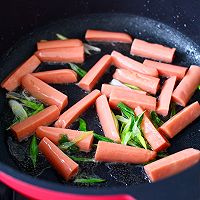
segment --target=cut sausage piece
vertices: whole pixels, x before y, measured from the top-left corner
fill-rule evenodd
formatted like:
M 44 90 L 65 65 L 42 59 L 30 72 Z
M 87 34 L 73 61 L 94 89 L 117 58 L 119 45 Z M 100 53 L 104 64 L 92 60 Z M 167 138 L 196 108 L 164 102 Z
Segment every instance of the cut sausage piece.
M 62 135 L 66 135 L 69 140 L 71 141 L 76 138 L 80 136 L 80 135 L 86 133 L 84 132 L 75 130 L 67 129 L 58 128 L 43 126 L 41 126 L 36 129 L 36 135 L 41 139 L 45 137 L 46 137 L 50 140 L 55 144 L 58 145 L 60 138 L 61 140 Z M 93 141 L 93 134 L 91 134 L 79 142 L 76 143 L 76 144 L 80 149 L 82 151 L 89 152 L 91 149 Z
M 189 69 L 186 75 L 179 84 L 174 91 L 172 95 L 172 100 L 178 104 L 179 104 L 182 106 L 186 106 L 188 102 L 194 93 L 200 83 L 200 67 L 192 65 Z
M 80 81 L 78 85 L 78 86 L 87 91 L 91 91 L 96 84 L 106 71 L 110 66 L 112 62 L 111 56 L 109 55 L 104 55 L 87 73 Z
M 44 137 L 39 144 L 39 150 L 43 153 L 46 158 L 61 176 L 67 181 L 71 179 L 78 173 L 79 165 L 75 162 L 59 149 L 56 145 L 51 142 L 48 138 Z
M 152 67 L 157 69 L 160 76 L 169 77 L 176 76 L 178 80 L 182 80 L 182 79 L 185 75 L 188 68 L 180 66 L 169 64 L 153 61 L 145 59 L 143 63 L 146 67 L 152 68 Z
M 101 95 L 101 96 L 97 98 L 96 103 L 96 109 L 100 122 L 101 125 L 104 132 L 105 136 L 115 141 L 116 142 L 120 143 L 121 142 L 118 129 L 117 128 L 114 121 L 107 99 L 105 95 Z
M 30 74 L 28 74 L 22 78 L 22 86 L 33 96 L 37 99 L 48 105 L 56 105 L 61 110 L 65 107 L 67 106 L 68 101 L 68 97 L 64 94 L 52 87 L 47 84 L 39 79 L 35 77 Z
M 46 49 L 38 50 L 35 54 L 41 61 L 46 62 L 57 62 L 66 63 L 70 62 L 77 63 L 83 63 L 84 61 L 84 48 L 83 46 L 79 46 L 77 47 L 59 48 Z
M 44 49 L 59 48 L 74 47 L 75 47 L 83 46 L 83 44 L 81 40 L 77 39 L 67 39 L 65 40 L 58 40 L 46 41 L 38 42 L 37 45 L 37 49 L 39 50 Z
M 139 164 L 143 163 L 148 162 L 156 157 L 156 152 L 154 151 L 146 150 L 142 148 L 128 146 L 126 145 L 113 143 L 101 141 L 99 141 L 97 147 L 97 149 L 95 155 L 95 159 L 96 161 L 107 162 L 111 162 L 128 163 Z
M 200 151 L 192 148 L 188 148 L 188 149 L 183 150 L 166 157 L 153 162 L 144 166 L 144 169 L 146 173 L 152 182 L 154 182 L 163 179 L 181 172 L 185 170 L 194 165 L 200 161 Z
M 200 116 L 200 106 L 198 102 L 197 101 L 192 104 L 186 107 L 181 111 L 175 115 L 161 126 L 159 129 L 164 135 L 170 138 L 172 138 L 196 119 Z
M 131 108 L 134 109 L 138 106 L 140 106 L 144 109 L 148 110 L 149 111 L 156 110 L 156 98 L 151 96 L 148 96 L 143 94 L 139 94 L 135 93 L 135 94 L 128 92 L 130 91 L 125 91 L 122 93 L 121 91 L 115 90 L 113 91 L 112 91 L 110 96 L 109 103 L 112 108 L 117 109 L 117 105 L 121 102 L 122 102 Z
M 75 104 L 62 114 L 56 122 L 55 125 L 55 127 L 60 128 L 65 128 L 72 124 L 78 117 L 88 109 L 91 105 L 95 103 L 96 100 L 101 94 L 99 90 L 93 90 L 92 92 L 83 98 Z
M 134 90 L 130 88 L 126 87 L 115 86 L 108 84 L 102 84 L 101 91 L 102 94 L 106 95 L 106 97 L 110 97 L 111 92 L 113 92 L 115 90 L 121 91 L 123 94 L 123 92 L 128 90 L 129 92 L 133 94 L 137 93 L 138 94 L 142 94 L 146 95 L 146 92 L 144 91 L 138 90 Z
M 144 74 L 151 76 L 158 77 L 158 72 L 156 68 L 149 68 L 144 65 L 143 64 L 122 54 L 116 51 L 113 51 L 111 55 L 112 57 L 114 66 L 117 66 L 115 67 L 129 70 L 132 70 L 139 73 Z
M 168 115 L 170 103 L 172 94 L 176 81 L 176 77 L 174 77 L 176 76 L 172 77 L 166 80 L 162 88 L 160 95 L 158 99 L 157 113 L 163 116 L 167 116 Z
M 124 69 L 116 69 L 115 74 L 114 72 L 113 78 L 114 78 L 124 83 L 126 83 L 139 87 L 139 88 L 152 94 L 156 94 L 159 88 L 159 84 L 160 80 L 161 79 L 157 78 L 142 74 L 134 72 L 135 71 L 131 71 Z
M 171 63 L 173 60 L 176 49 L 177 48 L 171 48 L 163 46 L 164 45 L 150 43 L 142 40 L 136 39 L 134 39 L 134 40 L 131 47 L 131 54 L 134 55 L 138 56 L 152 59 L 169 63 Z
M 38 127 L 44 125 L 48 125 L 52 123 L 57 120 L 60 114 L 60 112 L 57 106 L 53 105 L 53 106 L 48 107 L 36 114 L 31 116 L 24 120 L 18 123 L 11 126 L 11 130 L 15 135 L 17 137 L 18 141 L 21 141 L 27 138 L 33 134 Z
M 170 144 L 158 131 L 154 126 L 149 118 L 148 119 L 148 115 L 145 111 L 143 118 L 141 125 L 141 127 L 143 134 L 145 138 L 148 142 L 154 151 L 158 152 L 164 150 L 170 146 Z M 141 107 L 136 107 L 134 111 L 137 116 L 143 113 L 144 111 Z
M 72 83 L 77 82 L 77 74 L 73 70 L 67 69 L 61 69 L 59 70 L 44 71 L 42 72 L 32 73 L 33 76 L 47 83 L 61 84 L 68 83 Z
M 33 55 L 26 61 L 16 69 L 9 75 L 5 78 L 1 84 L 1 87 L 7 89 L 5 90 L 11 91 L 15 90 L 17 87 L 21 85 L 21 81 L 22 77 L 26 75 L 27 74 L 32 73 L 40 64 L 41 63 L 39 59 L 34 55 Z
M 87 30 L 85 37 L 85 38 L 87 41 L 104 42 L 111 42 L 128 43 L 132 43 L 132 39 L 130 35 L 126 33 L 114 32 L 99 30 Z

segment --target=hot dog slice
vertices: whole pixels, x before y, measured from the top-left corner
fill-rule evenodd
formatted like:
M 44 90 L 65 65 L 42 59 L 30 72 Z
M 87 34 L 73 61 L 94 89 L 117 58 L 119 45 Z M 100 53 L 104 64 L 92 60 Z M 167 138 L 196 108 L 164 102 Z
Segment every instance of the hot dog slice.
M 53 105 L 53 106 L 48 107 L 42 111 L 41 111 L 38 113 L 29 117 L 21 122 L 18 123 L 11 126 L 11 130 L 16 136 L 19 142 L 27 138 L 33 134 L 38 127 L 44 125 L 48 125 L 52 123 L 56 120 L 57 120 L 60 114 L 60 112 L 57 106 Z
M 104 132 L 105 136 L 119 143 L 121 140 L 120 141 L 119 131 L 118 131 L 113 118 L 110 107 L 109 106 L 107 99 L 105 95 L 101 95 L 101 96 L 97 98 L 96 103 L 96 108 L 97 112 L 102 128 Z
M 47 84 L 39 79 L 35 77 L 30 74 L 28 74 L 22 78 L 22 86 L 33 96 L 44 103 L 48 105 L 56 105 L 61 110 L 66 106 L 67 106 L 68 101 L 68 97 L 64 94 L 52 87 Z
M 114 32 L 99 30 L 87 30 L 85 37 L 86 40 L 88 41 L 105 42 L 112 42 L 127 43 L 131 43 L 132 41 L 132 40 L 131 36 L 126 33 Z
M 112 143 L 101 141 L 99 141 L 97 147 L 97 149 L 95 155 L 95 159 L 96 161 L 107 162 L 111 162 L 128 163 L 139 164 L 147 162 L 154 159 L 156 156 L 156 152 L 154 151 L 146 150 L 142 148 L 133 147 L 121 144 Z
M 77 47 L 72 47 L 62 48 L 58 48 L 46 49 L 38 50 L 35 54 L 41 61 L 46 62 L 61 62 L 66 63 L 70 62 L 79 63 L 83 63 L 84 61 L 84 48 L 83 46 L 79 46 Z
M 56 170 L 64 179 L 68 181 L 69 180 L 71 179 L 78 173 L 79 165 L 75 162 L 59 149 L 56 145 L 51 142 L 48 138 L 44 137 L 41 141 L 39 145 L 39 148 L 46 158 Z
M 172 95 L 172 100 L 178 104 L 179 104 L 182 106 L 186 106 L 186 105 L 194 93 L 200 83 L 200 67 L 192 65 L 189 69 L 186 75 L 179 84 L 174 91 Z
M 149 68 L 144 65 L 143 64 L 128 57 L 116 51 L 113 51 L 111 55 L 113 60 L 113 64 L 118 68 L 126 69 L 128 70 L 132 70 L 136 72 L 138 72 L 142 74 L 150 75 L 151 76 L 158 77 L 158 72 L 156 68 Z
M 156 110 L 156 98 L 142 94 L 139 94 L 135 93 L 135 94 L 128 92 L 130 91 L 125 91 L 122 93 L 121 91 L 115 90 L 113 91 L 112 91 L 110 96 L 109 103 L 112 108 L 117 109 L 117 105 L 121 102 L 122 102 L 131 108 L 134 109 L 138 106 L 140 106 L 144 109 L 149 110 L 147 111 Z
M 165 62 L 170 63 L 173 61 L 175 50 L 176 52 L 176 48 L 171 48 L 163 46 L 164 45 L 150 43 L 142 40 L 136 39 L 134 39 L 134 40 L 131 47 L 131 54 L 134 55 L 138 56 L 152 59 Z
M 72 124 L 78 117 L 88 109 L 91 105 L 95 103 L 96 100 L 101 94 L 99 90 L 93 90 L 92 92 L 79 101 L 66 111 L 62 114 L 56 122 L 55 125 L 55 127 L 60 128 L 65 128 Z
M 133 94 L 137 93 L 138 94 L 142 94 L 146 95 L 146 92 L 144 91 L 138 90 L 134 90 L 127 87 L 114 86 L 109 84 L 102 84 L 101 91 L 102 94 L 106 95 L 106 97 L 110 97 L 111 92 L 115 90 L 121 91 L 123 94 L 123 92 L 128 90 L 129 92 Z
M 176 76 L 178 80 L 183 80 L 181 79 L 185 76 L 187 69 L 186 67 L 183 67 L 175 65 L 163 63 L 149 60 L 145 59 L 143 63 L 145 66 L 150 68 L 152 67 L 157 69 L 160 76 L 169 77 Z
M 58 48 L 73 47 L 83 46 L 83 44 L 81 40 L 77 39 L 69 39 L 65 40 L 58 40 L 46 41 L 38 42 L 37 44 L 37 48 L 38 50 L 45 49 Z
M 106 71 L 110 66 L 112 62 L 111 56 L 109 55 L 104 55 L 87 73 L 80 81 L 78 85 L 78 86 L 87 91 L 91 91 L 96 84 Z
M 159 89 L 159 85 L 160 79 L 158 78 L 153 77 L 146 75 L 145 75 L 124 69 L 117 69 L 113 76 L 113 78 L 114 78 L 124 83 L 126 83 L 139 87 L 139 88 L 148 92 L 152 94 L 156 94 L 157 90 Z
M 164 85 L 163 86 L 159 97 L 158 100 L 157 113 L 163 116 L 167 116 L 168 115 L 170 103 L 172 94 L 176 81 L 176 77 L 174 77 L 176 76 L 172 77 L 165 81 Z
M 7 89 L 5 90 L 11 91 L 15 90 L 17 87 L 21 85 L 21 81 L 22 77 L 26 75 L 27 74 L 32 73 L 40 64 L 41 63 L 39 59 L 34 55 L 33 55 L 26 61 L 16 69 L 7 77 L 4 80 L 1 84 L 1 87 Z
M 172 138 L 177 134 L 191 123 L 197 118 L 200 116 L 200 106 L 198 102 L 197 101 L 192 104 L 186 107 L 181 111 L 175 115 L 161 126 L 159 129 L 163 134 L 170 138 Z
M 50 140 L 55 144 L 57 145 L 58 144 L 60 139 L 61 139 L 62 135 L 66 135 L 69 140 L 71 141 L 76 138 L 80 136 L 80 135 L 86 133 L 84 132 L 75 130 L 67 129 L 58 128 L 43 126 L 39 126 L 36 130 L 36 135 L 41 139 L 45 137 L 46 137 Z M 79 142 L 76 143 L 76 144 L 80 149 L 82 151 L 89 152 L 91 149 L 93 141 L 93 134 L 91 134 Z
M 159 160 L 153 162 L 144 166 L 145 171 L 152 182 L 154 182 L 165 178 L 176 174 L 181 172 L 194 165 L 199 162 L 200 158 L 200 151 L 192 148 L 188 148 L 188 149 L 183 150 L 166 157 Z
M 141 124 L 141 128 L 144 136 L 145 138 L 148 142 L 154 151 L 158 152 L 164 150 L 170 146 L 169 142 L 162 136 L 154 126 L 148 117 L 148 114 L 146 113 L 144 113 L 143 119 Z M 143 113 L 145 111 L 140 107 L 136 107 L 134 111 L 137 116 Z
M 61 84 L 68 83 L 72 83 L 77 82 L 77 74 L 73 70 L 67 69 L 61 69 L 59 70 L 44 71 L 42 72 L 32 73 L 33 76 L 47 83 Z

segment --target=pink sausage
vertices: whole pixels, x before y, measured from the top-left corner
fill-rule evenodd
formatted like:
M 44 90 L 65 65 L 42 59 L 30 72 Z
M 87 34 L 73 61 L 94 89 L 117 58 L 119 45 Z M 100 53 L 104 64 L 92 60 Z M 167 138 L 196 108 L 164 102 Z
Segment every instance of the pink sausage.
M 145 75 L 124 69 L 116 69 L 115 74 L 114 72 L 113 78 L 114 78 L 124 83 L 126 83 L 139 87 L 139 88 L 152 94 L 156 94 L 159 88 L 159 84 L 160 80 L 161 79 L 153 77 L 146 75 Z
M 139 62 L 134 60 L 116 51 L 113 51 L 111 55 L 113 60 L 113 64 L 118 68 L 126 69 L 129 70 L 141 73 L 142 74 L 148 75 L 156 77 L 158 77 L 158 73 L 157 69 L 153 67 L 151 68 L 146 67 L 146 66 Z
M 181 172 L 194 165 L 199 162 L 200 158 L 200 151 L 192 148 L 188 148 L 188 149 L 183 150 L 166 157 L 155 161 L 151 163 L 144 166 L 144 169 L 151 181 L 154 182 L 163 179 Z
M 175 50 L 176 52 L 176 48 L 171 48 L 163 46 L 164 45 L 150 43 L 142 40 L 136 39 L 134 39 L 134 40 L 131 47 L 131 54 L 134 55 L 142 57 L 148 58 L 165 62 L 170 63 L 173 61 Z
M 175 115 L 161 126 L 159 129 L 159 131 L 163 133 L 165 135 L 170 138 L 172 138 L 176 135 L 182 130 L 190 124 L 196 119 L 200 116 L 200 106 L 198 102 L 197 101 L 192 104 L 186 107 L 181 111 Z
M 168 115 L 170 103 L 172 94 L 176 81 L 176 77 L 174 77 L 176 76 L 172 77 L 166 80 L 162 88 L 160 95 L 158 99 L 157 113 L 163 116 L 167 116 Z
M 80 81 L 78 85 L 78 86 L 87 91 L 91 91 L 96 84 L 110 66 L 112 62 L 111 56 L 109 55 L 104 55 L 87 73 Z
M 59 141 L 60 140 L 62 135 L 66 135 L 69 140 L 71 141 L 76 138 L 80 136 L 82 134 L 86 132 L 84 132 L 75 130 L 67 129 L 58 128 L 52 127 L 43 126 L 39 126 L 36 130 L 36 135 L 41 139 L 45 137 L 52 141 L 54 144 L 58 145 Z M 93 134 L 89 135 L 85 138 L 79 142 L 76 143 L 76 144 L 80 149 L 82 151 L 89 152 L 91 149 L 93 141 Z
M 142 94 L 136 94 L 138 93 L 132 94 L 128 91 L 124 91 L 123 94 L 121 91 L 115 90 L 114 91 L 110 93 L 112 94 L 110 96 L 109 103 L 112 108 L 117 109 L 117 105 L 121 102 L 122 102 L 131 108 L 134 109 L 138 106 L 140 106 L 144 109 L 148 110 L 149 111 L 154 110 L 155 112 L 156 108 L 156 98 Z
M 48 105 L 55 105 L 61 110 L 68 105 L 68 97 L 64 94 L 47 84 L 39 79 L 35 77 L 30 74 L 28 74 L 22 78 L 22 86 L 33 96 L 44 103 Z
M 10 74 L 5 78 L 1 84 L 1 87 L 7 89 L 5 90 L 11 91 L 15 90 L 17 87 L 21 85 L 21 80 L 25 75 L 33 72 L 40 64 L 41 63 L 39 59 L 34 55 L 33 55 L 26 61 L 18 67 Z
M 67 69 L 60 69 L 58 70 L 44 71 L 42 72 L 32 73 L 33 76 L 47 83 L 62 84 L 68 83 L 72 83 L 77 82 L 77 74 L 73 70 Z
M 97 98 L 96 103 L 96 110 L 102 127 L 104 132 L 105 136 L 113 140 L 118 143 L 122 142 L 121 141 L 119 135 L 119 131 L 117 129 L 116 125 L 115 125 L 113 117 L 107 99 L 105 95 L 101 95 L 101 96 Z
M 131 36 L 126 33 L 114 32 L 99 30 L 87 30 L 85 37 L 85 38 L 87 41 L 104 42 L 111 42 L 128 43 L 132 43 L 132 39 Z
M 135 93 L 139 94 L 143 94 L 146 95 L 146 92 L 144 91 L 138 90 L 134 90 L 130 88 L 126 87 L 115 86 L 108 84 L 102 84 L 101 91 L 102 94 L 106 95 L 106 97 L 110 97 L 111 92 L 115 90 L 121 91 L 123 94 L 123 92 L 128 90 L 129 92 L 135 94 Z
M 179 104 L 182 106 L 186 106 L 188 102 L 194 93 L 200 83 L 200 67 L 192 65 L 189 69 L 186 75 L 179 84 L 174 91 L 172 95 L 172 100 L 178 104 Z
M 158 131 L 154 126 L 151 121 L 148 117 L 148 115 L 145 111 L 141 125 L 141 128 L 145 138 L 148 142 L 154 151 L 159 152 L 164 150 L 170 146 L 170 144 Z M 137 116 L 143 113 L 144 111 L 140 106 L 136 107 L 134 111 Z
M 145 59 L 143 63 L 146 67 L 152 68 L 152 67 L 157 69 L 160 76 L 169 77 L 176 76 L 178 80 L 183 80 L 181 79 L 185 76 L 187 69 L 186 67 L 183 67 L 175 65 L 163 63 L 149 60 Z
M 65 128 L 72 124 L 77 118 L 87 110 L 90 106 L 94 104 L 96 100 L 101 94 L 99 90 L 93 90 L 92 92 L 83 98 L 71 107 L 61 115 L 60 116 L 58 120 L 56 121 L 55 126 L 55 127 L 60 128 Z

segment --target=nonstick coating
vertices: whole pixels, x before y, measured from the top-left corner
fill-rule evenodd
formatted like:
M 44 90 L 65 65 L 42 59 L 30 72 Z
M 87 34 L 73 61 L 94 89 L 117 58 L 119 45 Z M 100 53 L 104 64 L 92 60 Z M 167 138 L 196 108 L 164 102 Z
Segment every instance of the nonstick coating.
M 62 20 L 52 23 L 34 31 L 20 40 L 9 52 L 9 54 L 5 54 L 0 61 L 0 82 L 14 69 L 21 63 L 34 53 L 36 49 L 36 42 L 43 39 L 49 40 L 56 39 L 55 34 L 60 33 L 70 38 L 80 38 L 84 40 L 84 34 L 87 29 L 102 29 L 112 31 L 129 32 L 133 37 L 143 39 L 151 42 L 163 44 L 167 46 L 177 48 L 176 57 L 174 63 L 183 66 L 188 67 L 192 64 L 200 65 L 200 48 L 199 46 L 176 30 L 156 21 L 142 17 L 138 17 L 133 15 L 119 14 L 99 14 L 97 15 L 79 16 Z M 12 156 L 9 150 L 8 144 L 12 143 L 12 147 L 17 144 L 9 132 L 4 131 L 12 121 L 12 115 L 5 97 L 6 91 L 0 89 L 0 111 L 1 109 L 0 128 L 1 139 L 0 142 L 0 158 L 1 162 L 15 169 L 20 170 L 31 175 L 39 174 L 37 179 L 47 180 L 56 183 L 64 183 L 57 174 L 41 156 L 40 157 L 43 166 L 39 165 L 38 169 L 32 170 L 30 161 L 26 155 L 28 151 L 27 148 L 30 141 L 23 142 L 18 146 L 13 148 L 15 150 L 10 149 L 16 155 Z M 97 186 L 100 191 L 104 186 L 114 187 L 119 186 L 123 187 L 127 185 L 137 185 L 141 183 L 148 183 L 148 180 L 143 172 L 142 166 L 118 164 L 111 165 L 99 164 L 94 167 L 95 164 L 89 164 L 83 173 L 97 175 L 108 180 L 108 183 Z M 169 149 L 169 153 L 173 153 L 183 149 L 192 147 L 200 150 L 200 119 L 198 119 L 173 139 L 170 141 L 171 145 Z M 117 50 L 125 54 L 129 55 L 130 45 L 108 44 L 95 44 L 102 48 L 102 53 L 93 55 L 88 57 L 83 67 L 88 70 L 95 64 L 102 55 L 111 53 L 113 49 Z M 52 85 L 69 96 L 69 107 L 86 95 L 84 91 L 80 90 L 75 84 L 68 85 Z M 89 130 L 93 130 L 98 133 L 103 133 L 95 112 L 95 108 L 91 107 L 82 117 L 87 121 Z M 37 71 L 61 68 L 67 68 L 66 64 L 62 65 L 56 64 L 41 64 Z M 113 67 L 109 72 L 104 75 L 97 87 L 99 90 L 101 84 L 109 82 L 112 79 Z M 194 96 L 189 103 L 199 100 L 200 92 L 196 92 Z M 135 59 L 142 61 L 143 59 L 134 56 Z M 45 166 L 46 169 L 41 173 L 41 169 Z M 88 192 L 93 192 L 88 187 Z M 71 128 L 76 128 L 76 124 Z M 69 183 L 65 183 L 70 187 Z

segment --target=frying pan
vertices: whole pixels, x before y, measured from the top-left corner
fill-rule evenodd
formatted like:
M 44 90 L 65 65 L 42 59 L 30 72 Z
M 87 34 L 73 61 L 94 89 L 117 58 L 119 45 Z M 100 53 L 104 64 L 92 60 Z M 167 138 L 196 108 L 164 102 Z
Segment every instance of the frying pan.
M 29 2 L 16 0 L 11 3 L 8 0 L 1 8 L 0 16 L 6 21 L 1 24 L 3 28 L 1 38 L 1 44 L 0 51 L 2 55 L 0 62 L 0 81 L 12 71 L 17 65 L 21 63 L 34 52 L 36 40 L 45 39 L 54 39 L 57 32 L 64 34 L 69 37 L 73 37 L 84 38 L 85 30 L 89 28 L 128 32 L 135 37 L 177 48 L 175 63 L 187 67 L 191 64 L 200 65 L 200 38 L 199 33 L 200 29 L 198 21 L 200 18 L 198 14 L 200 6 L 200 2 L 196 1 L 189 2 L 183 1 L 133 1 L 129 0 L 117 1 L 103 1 L 99 2 L 89 1 L 33 1 Z M 5 91 L 0 89 L 0 108 L 1 112 L 0 123 L 0 133 L 1 137 L 0 144 L 0 181 L 28 197 L 35 199 L 68 199 L 72 200 L 85 199 L 113 199 L 126 200 L 135 198 L 140 199 L 200 199 L 199 189 L 200 185 L 200 166 L 199 164 L 184 172 L 159 182 L 150 185 L 143 172 L 141 166 L 119 164 L 107 166 L 103 164 L 96 166 L 90 165 L 85 167 L 84 173 L 94 173 L 103 178 L 109 180 L 106 184 L 89 187 L 72 185 L 72 183 L 63 183 L 62 180 L 53 169 L 49 167 L 48 163 L 40 156 L 41 165 L 35 171 L 31 169 L 29 160 L 26 156 L 27 152 L 27 147 L 30 141 L 26 141 L 17 146 L 15 141 L 10 133 L 5 131 L 12 119 L 5 97 Z M 200 139 L 199 135 L 200 125 L 200 120 L 196 120 L 194 123 L 171 141 L 170 153 L 176 152 L 185 148 L 192 147 L 200 150 Z M 102 44 L 97 46 L 102 48 L 103 52 L 89 57 L 83 67 L 89 69 L 104 53 L 110 53 L 113 48 L 127 54 L 129 46 L 125 45 L 108 45 Z M 71 98 L 69 107 L 86 94 L 73 85 L 65 86 L 53 85 L 58 89 L 67 94 Z M 98 119 L 92 106 L 83 117 L 88 123 L 88 128 L 102 134 L 101 128 L 98 124 Z M 43 70 L 57 68 L 67 66 L 52 65 L 42 64 L 38 70 Z M 99 89 L 101 82 L 108 82 L 111 78 L 112 68 L 110 72 L 106 74 L 97 86 Z M 191 102 L 199 99 L 199 93 L 196 93 Z M 29 175 L 38 175 L 37 179 Z

